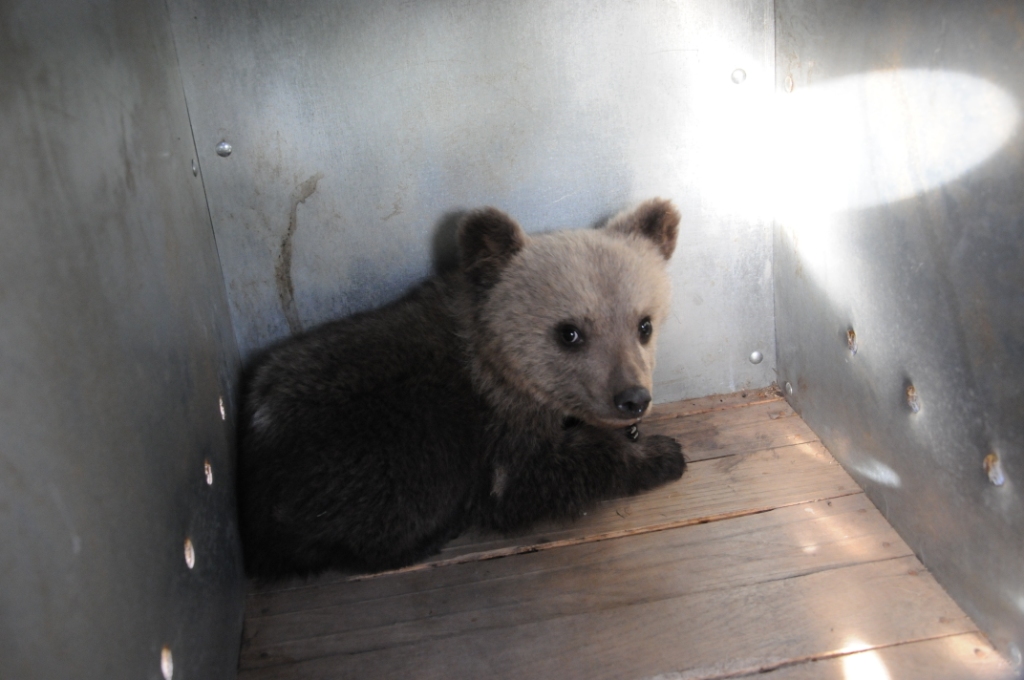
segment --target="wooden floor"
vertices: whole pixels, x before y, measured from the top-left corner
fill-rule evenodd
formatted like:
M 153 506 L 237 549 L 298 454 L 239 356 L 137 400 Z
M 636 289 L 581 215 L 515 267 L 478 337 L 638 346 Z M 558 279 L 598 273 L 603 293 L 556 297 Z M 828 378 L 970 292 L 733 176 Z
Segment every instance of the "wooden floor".
M 753 676 L 765 679 L 920 679 L 1012 678 L 1010 669 L 786 402 L 771 392 L 752 392 L 664 405 L 645 422 L 645 431 L 670 434 L 680 441 L 691 465 L 680 482 L 641 496 L 608 502 L 574 523 L 544 525 L 521 537 L 465 535 L 428 563 L 395 573 L 359 578 L 330 573 L 312 581 L 254 588 L 248 599 L 239 677 L 244 680 L 354 678 L 582 678 L 688 680 Z

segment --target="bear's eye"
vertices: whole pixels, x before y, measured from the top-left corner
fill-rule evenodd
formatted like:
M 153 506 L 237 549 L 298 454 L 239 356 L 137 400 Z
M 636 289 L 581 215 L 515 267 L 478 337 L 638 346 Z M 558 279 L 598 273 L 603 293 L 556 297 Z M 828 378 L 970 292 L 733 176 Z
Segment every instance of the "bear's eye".
M 649 340 L 653 333 L 653 326 L 650 317 L 646 317 L 640 321 L 638 329 L 641 343 L 646 344 Z
M 568 348 L 576 348 L 582 346 L 584 339 L 582 332 L 576 327 L 571 324 L 560 324 L 556 329 L 556 334 L 559 341 L 562 345 Z

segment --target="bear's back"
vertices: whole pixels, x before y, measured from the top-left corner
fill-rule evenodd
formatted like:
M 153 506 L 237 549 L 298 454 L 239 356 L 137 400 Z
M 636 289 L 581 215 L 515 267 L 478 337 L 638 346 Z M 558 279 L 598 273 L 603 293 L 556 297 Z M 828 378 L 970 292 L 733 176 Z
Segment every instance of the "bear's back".
M 288 555 L 288 571 L 312 571 L 347 565 L 381 568 L 407 563 L 431 552 L 462 530 L 480 473 L 478 459 L 482 405 L 471 385 L 463 322 L 455 311 L 455 290 L 450 282 L 434 278 L 392 305 L 321 326 L 278 347 L 254 366 L 247 384 L 239 475 L 244 536 L 250 570 L 270 576 L 278 571 L 274 555 Z

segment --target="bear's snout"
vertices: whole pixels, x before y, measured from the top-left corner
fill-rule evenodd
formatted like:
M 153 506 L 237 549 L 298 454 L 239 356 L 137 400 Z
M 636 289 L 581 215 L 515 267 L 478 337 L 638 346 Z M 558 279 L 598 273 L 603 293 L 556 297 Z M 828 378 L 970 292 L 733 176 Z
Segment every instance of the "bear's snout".
M 625 415 L 633 417 L 638 417 L 644 413 L 648 406 L 651 400 L 650 392 L 645 388 L 641 386 L 632 386 L 616 394 L 613 398 L 615 404 L 618 410 Z

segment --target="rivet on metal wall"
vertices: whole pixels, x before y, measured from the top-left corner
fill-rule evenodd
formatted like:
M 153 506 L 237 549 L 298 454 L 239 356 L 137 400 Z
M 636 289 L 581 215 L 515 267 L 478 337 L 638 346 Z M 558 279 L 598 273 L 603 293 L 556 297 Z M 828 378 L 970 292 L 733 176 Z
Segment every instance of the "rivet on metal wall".
M 794 389 L 791 383 L 792 382 L 786 381 L 784 386 L 786 394 L 789 395 L 793 395 Z
M 1005 485 L 1005 476 L 1001 466 L 1001 462 L 998 455 L 994 452 L 988 454 L 983 461 L 983 466 L 992 484 L 999 486 Z
M 858 343 L 856 334 L 854 329 L 850 328 L 847 331 L 847 346 L 851 354 L 852 355 L 856 355 L 858 350 Z
M 195 550 L 192 541 L 186 537 L 184 545 L 184 554 L 186 563 L 189 569 L 193 569 L 195 565 Z
M 741 68 L 737 68 L 732 72 L 731 77 L 732 82 L 737 85 L 742 83 L 746 80 L 747 76 L 745 70 Z
M 161 651 L 161 657 L 160 664 L 162 675 L 165 680 L 172 680 L 173 674 L 173 659 L 171 650 L 168 646 L 164 646 Z
M 763 354 L 760 351 L 756 350 L 751 353 L 749 357 L 749 361 L 753 364 L 758 364 L 762 362 L 763 358 Z
M 226 412 L 223 399 L 221 396 L 218 400 L 220 414 L 222 421 L 226 420 Z
M 913 384 L 908 383 L 905 389 L 906 402 L 912 413 L 918 413 L 921 409 L 920 399 L 916 389 Z
M 219 156 L 223 157 L 227 157 L 232 153 L 233 149 L 232 145 L 226 141 L 221 141 L 216 148 L 216 152 Z
M 198 175 L 198 168 L 195 159 L 192 159 L 191 163 L 191 167 L 193 175 L 196 176 Z
M 207 484 L 212 486 L 213 482 L 213 472 L 211 463 L 208 461 L 204 461 L 204 471 L 206 482 Z
M 794 88 L 794 81 L 791 75 L 787 75 L 784 81 L 784 88 L 787 93 L 793 92 Z

